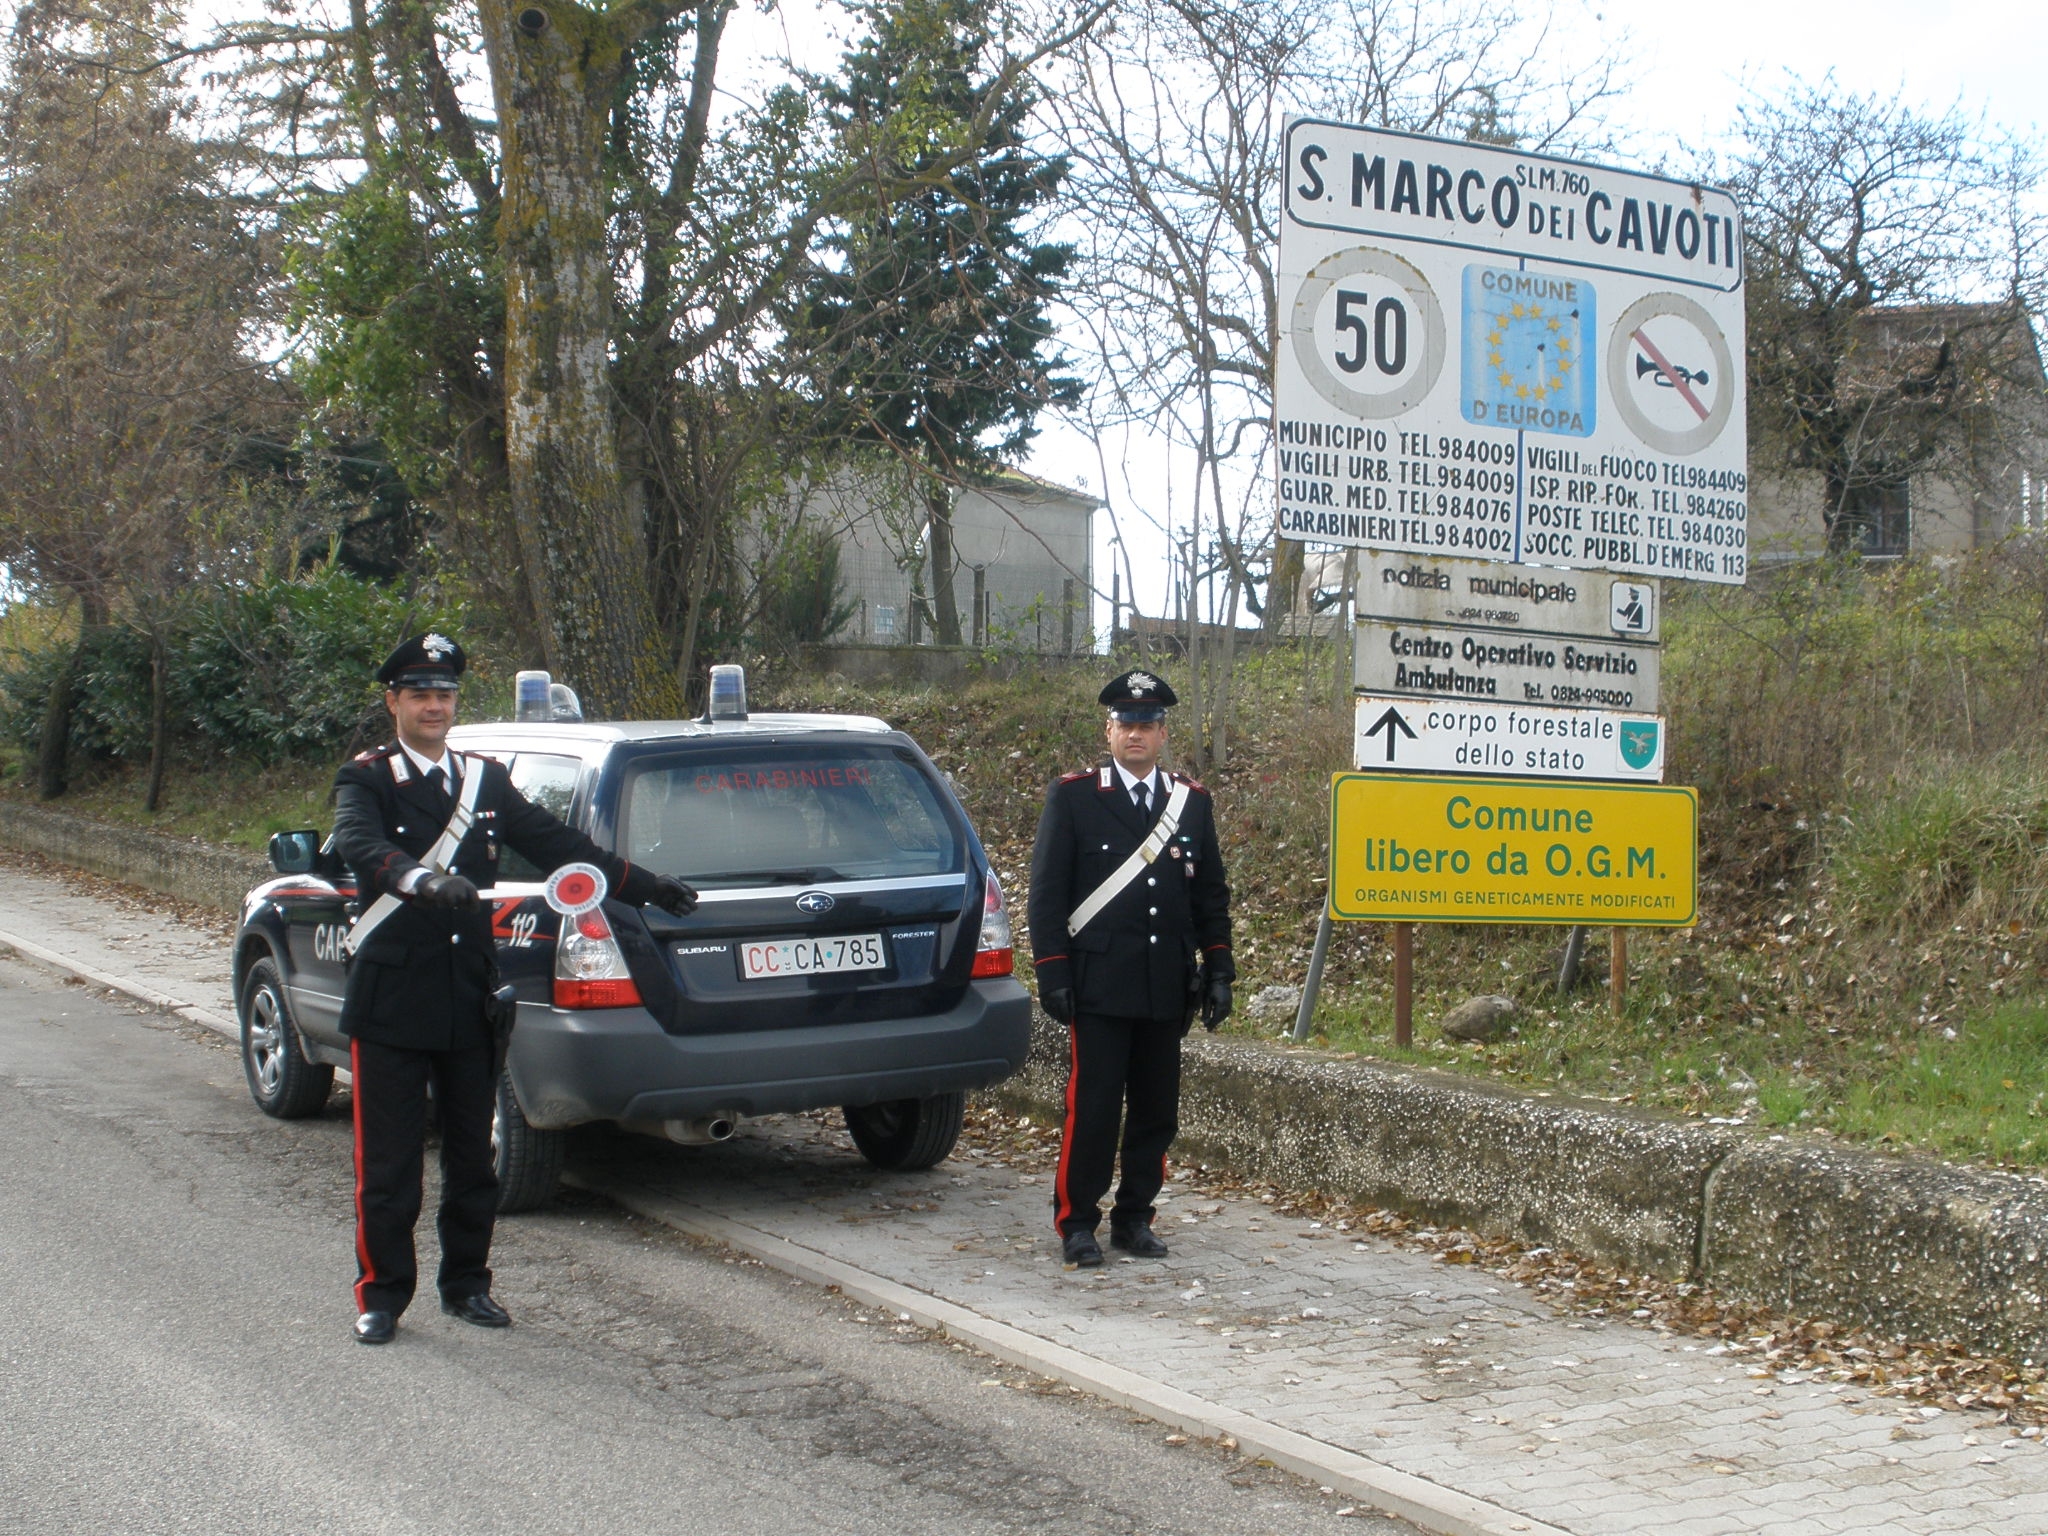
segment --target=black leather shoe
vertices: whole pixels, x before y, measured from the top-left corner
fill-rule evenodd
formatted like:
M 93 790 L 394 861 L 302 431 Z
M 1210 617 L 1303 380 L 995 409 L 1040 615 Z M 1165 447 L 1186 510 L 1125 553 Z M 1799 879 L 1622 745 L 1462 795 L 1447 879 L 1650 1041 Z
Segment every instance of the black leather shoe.
M 397 1319 L 393 1312 L 378 1310 L 372 1310 L 361 1313 L 356 1320 L 353 1331 L 357 1342 L 367 1345 L 380 1345 L 390 1342 L 395 1336 Z
M 1063 1239 L 1063 1261 L 1067 1269 L 1102 1267 L 1104 1261 L 1103 1253 L 1093 1232 L 1085 1230 L 1076 1230 L 1065 1235 Z
M 1165 1258 L 1169 1252 L 1168 1246 L 1154 1233 L 1149 1225 L 1122 1227 L 1111 1225 L 1111 1246 L 1138 1258 Z
M 502 1328 L 511 1326 L 511 1319 L 508 1313 L 485 1292 L 458 1298 L 443 1298 L 442 1309 L 445 1313 L 481 1327 Z

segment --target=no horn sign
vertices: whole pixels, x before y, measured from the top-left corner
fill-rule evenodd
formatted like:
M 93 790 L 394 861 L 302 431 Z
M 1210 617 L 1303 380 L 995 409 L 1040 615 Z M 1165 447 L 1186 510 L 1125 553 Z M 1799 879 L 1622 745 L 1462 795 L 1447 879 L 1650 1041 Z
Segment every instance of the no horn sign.
M 1584 784 L 1551 780 L 1343 773 L 1332 776 L 1329 911 L 1338 919 L 1682 927 L 1697 921 L 1697 794 L 1689 787 Z

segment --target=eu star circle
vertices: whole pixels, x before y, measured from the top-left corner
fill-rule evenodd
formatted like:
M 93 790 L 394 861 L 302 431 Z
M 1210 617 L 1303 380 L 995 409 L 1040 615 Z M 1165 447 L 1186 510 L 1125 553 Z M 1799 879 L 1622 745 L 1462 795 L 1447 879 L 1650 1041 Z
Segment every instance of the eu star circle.
M 1738 389 L 1731 349 L 1719 326 L 1699 303 L 1673 291 L 1647 294 L 1623 311 L 1610 334 L 1607 359 L 1608 389 L 1623 420 L 1647 447 L 1676 456 L 1698 452 L 1717 440 L 1730 419 Z
M 1295 356 L 1308 382 L 1325 401 L 1352 417 L 1389 418 L 1415 408 L 1435 386 L 1445 360 L 1445 324 L 1441 306 L 1427 278 L 1408 261 L 1380 249 L 1357 247 L 1330 254 L 1308 272 L 1295 296 L 1290 332 Z
M 1513 302 L 1494 315 L 1492 327 L 1485 335 L 1486 361 L 1499 386 L 1521 401 L 1537 406 L 1577 385 L 1571 374 L 1581 361 L 1573 352 L 1573 337 L 1562 332 L 1562 319 L 1547 312 L 1545 304 Z

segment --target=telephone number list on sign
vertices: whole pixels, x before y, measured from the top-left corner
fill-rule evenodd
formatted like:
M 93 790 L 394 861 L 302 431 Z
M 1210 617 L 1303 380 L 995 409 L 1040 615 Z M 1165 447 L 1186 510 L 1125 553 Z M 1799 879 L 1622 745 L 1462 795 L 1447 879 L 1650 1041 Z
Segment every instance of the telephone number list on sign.
M 1496 440 L 1281 419 L 1278 436 L 1278 524 L 1284 536 L 1416 554 L 1474 554 L 1522 563 L 1734 582 L 1747 575 L 1747 477 L 1740 470 L 1711 470 L 1655 454 L 1593 454 L 1526 442 L 1518 454 L 1511 437 Z

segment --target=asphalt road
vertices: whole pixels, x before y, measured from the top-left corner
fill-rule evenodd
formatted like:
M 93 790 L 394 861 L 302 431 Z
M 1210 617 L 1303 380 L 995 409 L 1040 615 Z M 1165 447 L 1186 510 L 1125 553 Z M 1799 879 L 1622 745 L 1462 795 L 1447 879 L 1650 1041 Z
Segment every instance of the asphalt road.
M 714 1248 L 696 1245 L 584 1195 L 499 1226 L 496 1293 L 518 1320 L 508 1333 L 478 1330 L 416 1303 L 393 1346 L 367 1350 L 351 1340 L 350 1133 L 342 1094 L 314 1121 L 268 1121 L 249 1102 L 232 1044 L 0 957 L 0 1532 L 322 1536 L 326 1533 L 748 1533 L 907 1536 L 922 1533 L 1408 1533 L 1405 1523 L 1337 1512 L 1342 1501 L 1207 1445 L 1167 1446 L 1163 1430 Z M 423 1269 L 431 1275 L 433 1236 L 423 1226 Z

